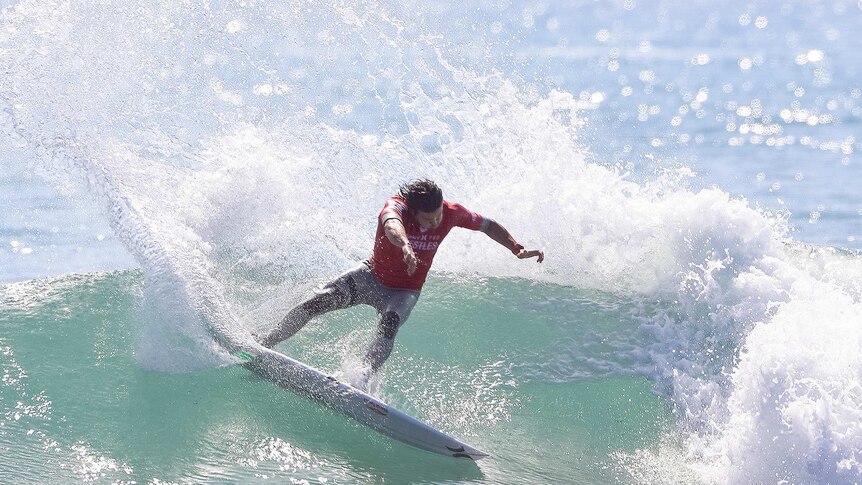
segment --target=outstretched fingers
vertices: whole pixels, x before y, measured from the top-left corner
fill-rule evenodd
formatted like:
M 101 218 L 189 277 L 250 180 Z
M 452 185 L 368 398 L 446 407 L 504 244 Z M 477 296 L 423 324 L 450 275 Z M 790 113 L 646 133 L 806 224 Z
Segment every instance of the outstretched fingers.
M 521 250 L 517 256 L 520 259 L 527 259 L 537 257 L 537 262 L 542 263 L 544 259 L 544 251 L 540 250 Z

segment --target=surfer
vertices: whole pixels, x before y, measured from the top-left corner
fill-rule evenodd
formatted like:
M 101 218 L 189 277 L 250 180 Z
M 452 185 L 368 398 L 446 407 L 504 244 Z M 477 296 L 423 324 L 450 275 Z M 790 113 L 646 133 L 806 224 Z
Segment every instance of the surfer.
M 443 199 L 442 191 L 432 180 L 420 179 L 401 186 L 397 195 L 388 199 L 379 215 L 372 257 L 355 268 L 343 274 L 316 291 L 312 297 L 292 309 L 270 333 L 259 339 L 261 344 L 270 348 L 295 334 L 315 316 L 360 304 L 370 305 L 378 311 L 377 333 L 364 359 L 367 367 L 357 387 L 365 387 L 369 377 L 379 369 L 391 354 L 396 333 L 406 320 L 417 301 L 438 247 L 453 227 L 460 227 L 484 233 L 521 259 L 536 258 L 540 264 L 545 257 L 542 250 L 527 250 L 513 238 L 503 226 L 460 205 Z

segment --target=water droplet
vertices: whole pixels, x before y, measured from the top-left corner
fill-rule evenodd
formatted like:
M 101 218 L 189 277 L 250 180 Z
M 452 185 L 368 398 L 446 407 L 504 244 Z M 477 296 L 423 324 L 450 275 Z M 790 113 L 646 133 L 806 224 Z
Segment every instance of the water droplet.
M 242 21 L 238 19 L 234 19 L 227 23 L 225 30 L 229 33 L 233 33 L 231 34 L 237 33 L 245 29 L 245 25 Z
M 820 50 L 814 50 L 809 51 L 805 56 L 808 62 L 819 62 L 823 60 L 825 56 L 824 52 Z
M 535 23 L 535 18 L 532 9 L 526 7 L 522 12 L 522 25 L 527 28 L 533 27 Z
M 697 65 L 705 65 L 709 63 L 711 59 L 709 55 L 705 53 L 700 53 L 695 56 L 692 60 L 692 64 Z
M 253 94 L 260 96 L 271 96 L 274 90 L 272 84 L 268 83 L 264 83 L 253 86 Z

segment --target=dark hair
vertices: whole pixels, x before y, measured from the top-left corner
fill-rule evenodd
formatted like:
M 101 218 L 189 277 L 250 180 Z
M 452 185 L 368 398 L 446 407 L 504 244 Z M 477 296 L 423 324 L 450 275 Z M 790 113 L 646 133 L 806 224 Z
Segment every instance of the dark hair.
M 442 191 L 432 180 L 422 178 L 402 185 L 399 189 L 399 196 L 404 200 L 411 211 L 417 211 L 429 213 L 435 211 L 442 205 L 443 201 Z

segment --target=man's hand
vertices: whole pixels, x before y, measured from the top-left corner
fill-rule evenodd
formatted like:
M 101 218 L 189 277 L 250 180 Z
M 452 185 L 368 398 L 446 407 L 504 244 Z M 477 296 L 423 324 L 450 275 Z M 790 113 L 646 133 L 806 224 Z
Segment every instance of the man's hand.
M 403 255 L 403 259 L 407 266 L 407 272 L 408 276 L 412 276 L 412 275 L 416 270 L 419 260 L 412 249 L 411 245 L 408 243 L 402 246 Z
M 399 219 L 392 218 L 387 220 L 384 224 L 384 229 L 386 237 L 392 244 L 401 248 L 403 253 L 403 260 L 407 266 L 407 273 L 409 277 L 415 272 L 419 262 L 409 242 L 403 222 Z
M 537 257 L 537 262 L 542 263 L 544 259 L 544 251 L 540 250 L 526 250 L 522 248 L 516 256 L 520 259 L 527 259 Z
M 517 243 L 507 230 L 501 225 L 493 220 L 489 220 L 488 225 L 484 232 L 492 239 L 508 249 L 520 259 L 527 259 L 537 257 L 537 262 L 540 263 L 544 260 L 544 250 L 526 250 L 521 244 Z

